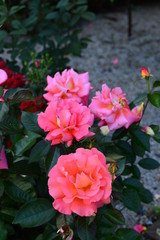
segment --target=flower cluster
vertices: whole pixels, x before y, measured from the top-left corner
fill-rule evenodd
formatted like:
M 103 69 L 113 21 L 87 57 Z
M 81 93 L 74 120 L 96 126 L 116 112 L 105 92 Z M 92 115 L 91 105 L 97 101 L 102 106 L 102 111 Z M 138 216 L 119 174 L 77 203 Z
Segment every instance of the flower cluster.
M 1 72 L 3 69 L 3 74 L 8 76 L 6 77 L 4 77 L 2 82 L 0 79 L 0 86 L 2 86 L 4 88 L 11 89 L 9 88 L 14 88 L 23 87 L 25 85 L 24 76 L 18 73 L 13 73 L 13 71 L 7 67 L 5 62 L 1 61 L 0 62 L 0 68 Z
M 68 70 L 64 70 L 61 76 L 59 72 L 55 74 L 54 79 L 49 76 L 47 77 L 48 85 L 45 90 L 49 93 L 44 94 L 44 98 L 49 101 L 48 106 L 45 111 L 39 114 L 38 119 L 39 126 L 46 132 L 49 132 L 46 137 L 47 140 L 51 140 L 53 145 L 58 144 L 62 142 L 66 142 L 69 147 L 71 145 L 74 138 L 78 141 L 90 136 L 94 135 L 94 133 L 90 132 L 89 128 L 93 125 L 94 117 L 89 108 L 82 104 L 87 104 L 89 96 L 89 93 L 91 89 L 91 85 L 89 79 L 88 73 L 78 74 L 72 69 Z
M 112 190 L 112 178 L 110 173 L 108 169 L 110 164 L 106 164 L 106 160 L 104 155 L 95 148 L 90 149 L 79 148 L 76 152 L 68 155 L 63 155 L 59 157 L 57 164 L 53 167 L 49 173 L 49 179 L 48 183 L 50 195 L 55 199 L 53 203 L 53 207 L 63 214 L 69 214 L 69 216 L 73 212 L 81 216 L 90 216 L 97 212 L 97 208 L 98 208 L 106 204 L 110 203 L 110 197 Z
M 100 118 L 101 122 L 100 120 L 99 126 L 102 126 L 107 125 L 109 129 L 110 130 L 114 130 L 118 129 L 122 127 L 128 128 L 129 126 L 135 122 L 138 122 L 141 118 L 142 117 L 143 105 L 137 106 L 131 110 L 128 105 L 125 95 L 122 91 L 120 87 L 117 87 L 111 90 L 106 84 L 103 84 L 101 93 L 100 91 L 96 92 L 96 96 L 94 97 L 93 98 L 91 103 L 89 107 L 93 113 L 94 113 L 95 117 Z
M 93 125 L 94 119 L 96 117 L 100 118 L 99 126 L 105 126 L 108 130 L 114 130 L 123 127 L 128 128 L 131 124 L 140 120 L 142 116 L 143 105 L 137 106 L 131 110 L 127 102 L 125 95 L 119 87 L 117 87 L 111 90 L 105 83 L 102 87 L 102 92 L 97 92 L 88 108 L 87 108 L 89 93 L 92 87 L 89 81 L 88 73 L 78 74 L 72 69 L 68 70 L 64 70 L 61 75 L 58 71 L 53 78 L 49 76 L 47 78 L 48 86 L 44 89 L 48 92 L 43 97 L 49 102 L 46 110 L 38 115 L 38 124 L 47 134 L 45 139 L 51 141 L 51 145 L 55 145 L 64 142 L 69 146 L 71 146 L 74 138 L 79 141 L 95 134 L 88 129 Z M 75 153 L 60 156 L 57 163 L 50 171 L 48 185 L 50 195 L 54 198 L 53 207 L 60 212 L 64 214 L 70 214 L 75 213 L 81 216 L 90 216 L 97 212 L 97 208 L 109 203 L 112 190 L 112 181 L 115 177 L 115 171 L 111 175 L 112 165 L 106 163 L 105 156 L 95 148 L 90 149 L 78 148 Z M 102 134 L 107 134 L 105 129 Z
M 20 110 L 23 111 L 31 112 L 33 113 L 38 111 L 39 110 L 44 110 L 45 108 L 45 101 L 43 97 L 41 96 L 37 96 L 39 97 L 36 97 L 33 101 L 27 100 L 21 102 L 20 106 Z

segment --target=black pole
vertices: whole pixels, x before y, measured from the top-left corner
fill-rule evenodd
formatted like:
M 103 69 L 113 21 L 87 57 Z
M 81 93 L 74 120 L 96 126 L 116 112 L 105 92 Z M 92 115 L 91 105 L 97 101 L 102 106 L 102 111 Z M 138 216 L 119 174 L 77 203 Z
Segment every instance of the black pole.
M 127 0 L 128 10 L 128 37 L 131 37 L 132 33 L 132 17 L 131 4 L 131 0 Z

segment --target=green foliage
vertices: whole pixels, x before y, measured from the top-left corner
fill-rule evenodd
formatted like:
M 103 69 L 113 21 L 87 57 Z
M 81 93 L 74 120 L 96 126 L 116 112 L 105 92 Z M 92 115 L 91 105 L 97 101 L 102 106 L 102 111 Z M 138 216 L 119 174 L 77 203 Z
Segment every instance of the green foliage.
M 0 32 L 0 52 L 2 52 L 4 48 L 8 49 L 13 62 L 18 57 L 25 63 L 25 67 L 28 66 L 28 62 L 30 61 L 30 53 L 36 48 L 37 50 L 36 59 L 43 58 L 47 52 L 53 59 L 51 67 L 52 71 L 52 74 L 59 70 L 63 70 L 69 62 L 68 56 L 72 54 L 80 57 L 82 49 L 87 46 L 88 39 L 82 38 L 79 37 L 80 29 L 77 25 L 82 18 L 89 21 L 95 20 L 95 15 L 91 12 L 88 11 L 87 0 L 81 1 L 70 0 L 66 1 L 64 0 L 60 1 L 34 0 L 27 1 L 19 0 L 15 2 L 11 1 L 1 1 L 0 6 L 0 25 L 2 25 Z M 5 40 L 7 36 L 8 41 Z
M 17 213 L 13 221 L 13 224 L 19 224 L 24 227 L 35 227 L 40 226 L 45 223 L 48 222 L 54 217 L 55 213 L 55 212 L 50 202 L 46 199 L 38 199 L 29 202 L 23 205 L 19 211 Z

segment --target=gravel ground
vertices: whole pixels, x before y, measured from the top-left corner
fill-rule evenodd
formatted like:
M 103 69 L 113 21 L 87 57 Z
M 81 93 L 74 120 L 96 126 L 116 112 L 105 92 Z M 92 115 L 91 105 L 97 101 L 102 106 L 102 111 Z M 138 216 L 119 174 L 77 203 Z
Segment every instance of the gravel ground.
M 129 101 L 133 100 L 139 94 L 147 91 L 145 80 L 140 80 L 140 71 L 141 67 L 145 66 L 149 68 L 155 79 L 159 79 L 160 73 L 160 11 L 160 3 L 152 6 L 147 6 L 147 5 L 135 7 L 133 14 L 133 30 L 132 37 L 128 40 L 127 31 L 127 12 L 116 12 L 98 15 L 95 21 L 89 24 L 83 25 L 83 29 L 82 36 L 88 36 L 92 41 L 88 46 L 88 48 L 83 51 L 81 59 L 80 57 L 70 59 L 70 64 L 73 68 L 78 69 L 79 72 L 89 72 L 91 82 L 94 87 L 94 90 L 100 90 L 102 83 L 106 83 L 111 87 L 120 86 L 127 95 Z M 142 169 L 141 171 L 142 175 L 142 181 L 145 187 L 151 190 L 154 196 L 154 201 L 152 204 L 143 206 L 144 214 L 140 216 L 127 210 L 123 211 L 129 226 L 133 226 L 137 223 L 148 224 L 152 224 L 150 213 L 153 205 L 160 205 L 160 170 L 146 171 Z M 145 126 L 152 123 L 160 125 L 159 110 L 149 105 L 141 124 Z M 152 141 L 151 144 L 151 151 L 150 156 L 156 159 L 160 162 L 160 148 L 157 143 Z M 118 64 L 114 65 L 111 60 L 118 58 Z M 92 96 L 94 95 L 95 91 L 93 91 Z

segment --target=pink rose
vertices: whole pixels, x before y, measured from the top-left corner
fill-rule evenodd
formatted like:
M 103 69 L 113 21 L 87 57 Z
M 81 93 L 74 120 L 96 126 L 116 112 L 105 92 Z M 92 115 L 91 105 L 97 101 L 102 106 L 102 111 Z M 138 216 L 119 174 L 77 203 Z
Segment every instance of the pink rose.
M 46 112 L 41 112 L 38 116 L 38 123 L 41 128 L 44 129 L 45 132 L 49 132 L 46 137 L 47 140 L 52 141 L 52 145 L 58 144 L 62 142 L 66 142 L 69 147 L 71 145 L 74 138 L 78 141 L 79 141 L 87 137 L 92 136 L 95 134 L 91 132 L 90 133 L 89 129 L 92 125 L 94 120 L 94 116 L 95 115 L 91 114 L 90 109 L 83 105 L 78 103 L 73 100 L 69 99 L 55 99 L 54 101 L 50 102 L 48 106 L 45 111 Z
M 102 126 L 107 125 L 109 129 L 110 130 L 114 130 L 123 127 L 128 128 L 132 123 L 137 122 L 141 119 L 142 115 L 143 107 L 142 105 L 138 106 L 131 110 L 130 109 L 126 100 L 125 95 L 122 91 L 120 87 L 117 87 L 111 90 L 106 84 L 102 84 L 102 92 L 96 92 L 96 96 L 93 98 L 91 103 L 89 107 L 96 117 L 100 118 L 101 120 L 98 126 Z
M 90 90 L 92 89 L 91 85 L 89 81 L 89 77 L 88 72 L 81 74 L 76 73 L 73 69 L 69 69 L 71 70 L 64 70 L 62 73 L 62 75 L 58 72 L 55 74 L 53 78 L 51 76 L 47 76 L 47 78 L 48 86 L 44 89 L 49 93 L 44 94 L 44 98 L 48 101 L 52 101 L 55 97 L 58 98 L 63 98 L 61 99 L 70 98 L 75 99 L 76 101 L 80 103 L 81 101 L 83 104 L 83 98 L 85 98 L 84 102 L 89 95 Z
M 0 169 L 8 169 L 8 166 L 6 157 L 4 147 L 2 147 L 0 155 Z
M 8 78 L 7 74 L 4 70 L 0 69 L 0 84 L 4 83 L 7 79 Z
M 90 149 L 78 148 L 75 153 L 67 155 L 61 155 L 58 160 L 57 164 L 50 170 L 48 183 L 49 191 L 50 195 L 54 198 L 53 207 L 60 212 L 64 214 L 69 214 L 69 216 L 73 212 L 81 216 L 90 216 L 94 214 L 92 213 L 97 213 L 97 209 L 105 204 L 110 203 L 110 198 L 112 190 L 112 179 L 111 175 L 108 169 L 110 164 L 106 164 L 106 159 L 104 155 L 99 151 L 95 148 Z
M 140 224 L 138 224 L 134 226 L 133 229 L 139 233 L 141 233 L 147 230 L 148 229 L 144 226 Z

